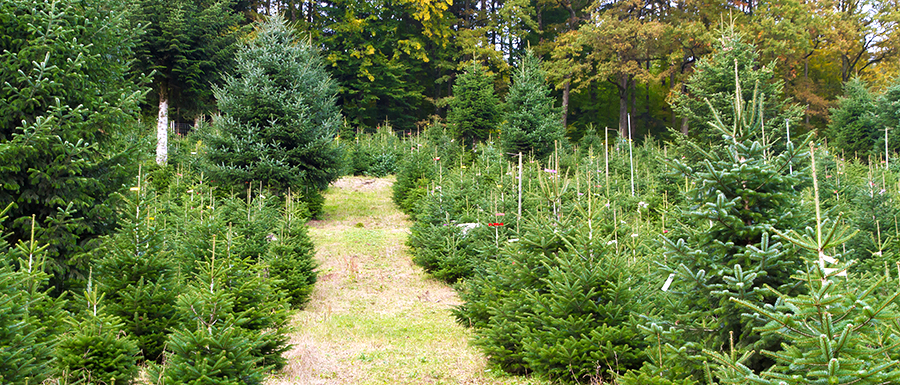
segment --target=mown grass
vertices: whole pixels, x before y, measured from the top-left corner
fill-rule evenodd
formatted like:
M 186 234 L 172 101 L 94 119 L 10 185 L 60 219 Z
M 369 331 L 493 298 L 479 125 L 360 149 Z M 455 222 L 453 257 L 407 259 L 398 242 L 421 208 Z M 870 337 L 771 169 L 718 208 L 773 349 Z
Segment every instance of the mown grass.
M 292 336 L 293 349 L 287 353 L 289 364 L 284 371 L 270 380 L 269 384 L 472 384 L 541 385 L 547 383 L 534 379 L 507 375 L 487 368 L 485 357 L 469 344 L 470 332 L 455 322 L 448 309 L 460 302 L 451 288 L 426 276 L 411 260 L 404 244 L 410 223 L 390 202 L 390 179 L 360 178 L 344 178 L 326 193 L 325 220 L 310 222 L 310 235 L 316 244 L 320 278 L 307 308 L 297 314 L 294 320 L 295 332 Z

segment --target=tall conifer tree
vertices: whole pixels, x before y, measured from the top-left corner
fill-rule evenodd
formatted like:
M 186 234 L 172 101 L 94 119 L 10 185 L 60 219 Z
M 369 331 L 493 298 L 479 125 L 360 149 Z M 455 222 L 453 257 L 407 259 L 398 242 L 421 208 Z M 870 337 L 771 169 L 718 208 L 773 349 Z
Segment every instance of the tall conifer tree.
M 470 147 L 476 143 L 486 140 L 489 136 L 490 132 L 496 130 L 500 115 L 500 102 L 494 90 L 493 81 L 483 66 L 477 63 L 473 63 L 466 72 L 459 75 L 453 87 L 453 97 L 450 101 L 447 119 L 455 139 Z
M 321 199 L 319 192 L 341 174 L 343 157 L 342 150 L 335 140 L 341 121 L 340 111 L 334 102 L 338 87 L 325 70 L 323 61 L 310 41 L 297 38 L 292 30 L 280 16 L 273 16 L 268 21 L 257 26 L 254 38 L 243 45 L 237 54 L 235 75 L 226 77 L 225 84 L 215 92 L 222 115 L 203 136 L 206 145 L 203 168 L 209 177 L 221 184 L 244 187 L 251 182 L 262 182 L 275 191 L 286 192 L 290 189 L 305 194 L 311 213 L 320 215 Z
M 502 122 L 500 127 L 503 150 L 509 154 L 532 154 L 538 159 L 544 159 L 553 152 L 557 143 L 561 145 L 565 144 L 564 129 L 562 122 L 561 109 L 554 107 L 555 99 L 550 96 L 550 88 L 546 85 L 545 74 L 541 67 L 540 59 L 534 55 L 533 51 L 528 50 L 513 75 L 513 82 L 503 107 Z

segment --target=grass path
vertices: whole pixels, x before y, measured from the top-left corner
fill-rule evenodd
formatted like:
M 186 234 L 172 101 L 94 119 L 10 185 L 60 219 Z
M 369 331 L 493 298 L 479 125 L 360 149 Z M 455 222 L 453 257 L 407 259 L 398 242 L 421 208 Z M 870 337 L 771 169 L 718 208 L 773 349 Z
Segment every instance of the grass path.
M 270 380 L 269 384 L 537 384 L 536 380 L 505 376 L 486 369 L 484 356 L 468 344 L 469 331 L 456 324 L 448 310 L 460 301 L 451 288 L 426 276 L 412 261 L 404 243 L 408 234 L 410 222 L 390 201 L 391 179 L 349 177 L 337 181 L 326 193 L 325 220 L 311 222 L 309 232 L 316 245 L 319 263 L 319 278 L 307 308 L 297 313 L 293 321 L 296 329 L 291 339 L 294 348 L 285 354 L 289 362 L 285 370 Z

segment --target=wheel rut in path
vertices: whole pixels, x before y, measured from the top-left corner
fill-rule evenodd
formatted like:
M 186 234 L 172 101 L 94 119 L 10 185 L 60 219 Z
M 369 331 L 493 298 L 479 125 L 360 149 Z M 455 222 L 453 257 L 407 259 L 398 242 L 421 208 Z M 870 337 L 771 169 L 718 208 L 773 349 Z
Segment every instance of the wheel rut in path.
M 470 332 L 455 322 L 450 312 L 451 307 L 460 303 L 456 293 L 447 285 L 430 278 L 412 262 L 405 243 L 411 222 L 390 202 L 392 178 L 346 177 L 334 183 L 326 193 L 325 220 L 309 222 L 309 234 L 316 246 L 319 277 L 308 305 L 293 317 L 292 349 L 286 353 L 288 366 L 266 383 L 274 385 L 289 384 L 530 384 L 536 382 L 526 378 L 505 376 L 485 368 L 485 357 L 468 343 Z

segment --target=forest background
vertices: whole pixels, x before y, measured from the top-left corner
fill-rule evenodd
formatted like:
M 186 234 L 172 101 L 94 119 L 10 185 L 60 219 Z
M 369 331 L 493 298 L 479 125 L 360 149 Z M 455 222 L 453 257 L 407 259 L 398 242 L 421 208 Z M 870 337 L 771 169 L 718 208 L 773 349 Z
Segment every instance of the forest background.
M 433 115 L 445 116 L 454 81 L 473 58 L 487 65 L 501 99 L 507 93 L 514 65 L 530 46 L 542 59 L 557 100 L 562 104 L 567 137 L 578 141 L 589 126 L 615 128 L 626 138 L 627 114 L 632 115 L 633 138 L 667 135 L 667 126 L 687 134 L 698 124 L 670 107 L 675 92 L 687 92 L 683 82 L 694 72 L 697 61 L 713 51 L 720 26 L 733 22 L 748 42 L 759 48 L 759 65 L 773 65 L 776 80 L 784 83 L 784 95 L 803 108 L 802 130 L 823 131 L 829 121 L 829 108 L 834 107 L 844 83 L 858 75 L 877 90 L 885 88 L 900 69 L 897 58 L 900 41 L 896 27 L 900 7 L 893 1 L 651 1 L 521 0 L 311 1 L 269 1 L 216 2 L 243 16 L 234 25 L 244 24 L 257 17 L 281 13 L 324 52 L 330 73 L 341 86 L 338 100 L 349 125 L 373 132 L 376 126 L 388 120 L 396 130 L 414 131 Z M 153 106 L 160 96 L 172 99 L 173 120 L 186 123 L 212 111 L 211 99 L 193 96 L 216 76 L 202 66 L 220 62 L 198 57 L 199 48 L 182 48 L 188 61 L 160 58 L 145 67 L 163 71 L 165 79 L 158 78 L 147 103 Z M 139 17 L 162 22 L 151 25 L 149 35 L 187 35 L 222 29 L 223 18 L 186 17 L 182 21 L 166 15 L 185 14 L 175 2 L 148 1 L 140 2 L 142 10 L 157 2 L 160 12 Z M 206 54 L 220 59 L 226 51 L 220 50 Z

